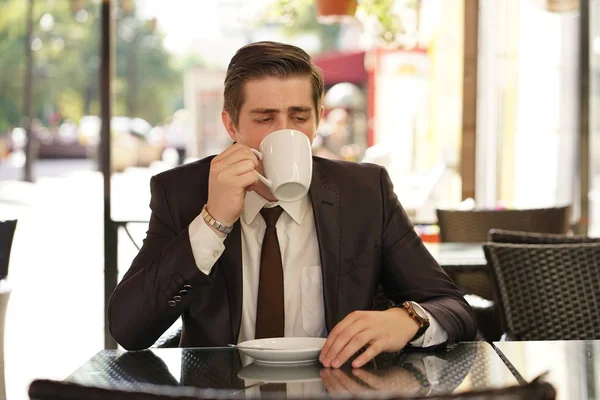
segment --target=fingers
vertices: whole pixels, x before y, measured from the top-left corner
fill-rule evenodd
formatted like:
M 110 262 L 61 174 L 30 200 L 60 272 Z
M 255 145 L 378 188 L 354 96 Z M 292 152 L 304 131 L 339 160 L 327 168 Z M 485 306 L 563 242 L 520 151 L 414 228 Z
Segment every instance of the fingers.
M 239 144 L 235 144 L 224 151 L 213 159 L 211 163 L 211 167 L 220 170 L 226 168 L 239 162 L 245 160 L 250 160 L 253 164 L 253 168 L 257 167 L 259 163 L 258 159 L 254 153 L 247 147 Z
M 257 182 L 258 180 L 258 175 L 255 169 L 256 165 L 253 159 L 243 158 L 243 151 L 239 151 L 236 153 L 231 155 L 221 164 L 216 166 L 211 172 L 214 173 L 217 180 L 223 182 L 231 182 L 232 184 L 241 185 L 237 187 L 245 188 Z M 237 159 L 237 162 L 230 164 L 224 164 Z
M 376 338 L 374 330 L 365 330 L 353 336 L 334 359 L 331 367 L 338 368 L 342 365 L 355 354 L 364 347 L 368 345 L 369 349 L 377 345 L 374 342 Z M 366 352 L 360 355 L 366 360 L 365 363 L 371 360 L 376 354 L 368 358 L 363 357 Z M 355 361 L 351 364 L 355 368 L 359 366 Z M 364 364 L 360 364 L 361 367 Z
M 212 158 L 209 179 L 209 194 L 207 202 L 207 207 L 213 217 L 222 223 L 230 226 L 234 224 L 239 217 L 243 208 L 247 188 L 258 183 L 258 175 L 256 168 L 259 164 L 258 160 L 249 147 L 238 144 L 234 144 L 213 159 Z
M 255 170 L 255 165 L 252 161 L 247 159 L 244 159 L 239 161 L 234 164 L 230 165 L 228 169 L 222 172 L 223 174 L 227 174 L 231 176 L 239 176 Z
M 366 364 L 383 351 L 399 351 L 405 346 L 407 341 L 406 337 L 411 337 L 411 332 L 406 322 L 406 318 L 411 318 L 403 312 L 359 311 L 355 311 L 338 323 L 331 332 L 324 346 L 319 359 L 322 364 L 326 367 L 338 368 L 363 347 L 368 346 L 365 351 L 352 362 L 352 367 L 359 368 Z
M 340 332 L 341 332 L 347 327 L 353 324 L 359 317 L 358 312 L 353 312 L 345 317 L 342 321 L 339 322 L 329 334 L 325 344 L 321 352 L 320 360 L 323 364 L 326 355 L 328 355 L 334 342 L 335 342 Z
M 361 385 L 361 384 L 341 370 L 337 369 L 324 369 L 320 371 L 320 376 L 324 385 L 329 393 L 341 394 L 346 393 L 358 394 L 368 389 Z
M 368 320 L 363 312 L 356 312 L 349 315 L 346 319 L 349 319 L 351 323 L 343 321 L 337 326 L 332 331 L 326 343 L 332 341 L 326 352 L 322 352 L 322 364 L 326 367 L 338 368 L 342 365 L 361 348 L 374 340 L 375 331 L 371 329 L 367 324 Z
M 254 185 L 255 185 L 259 182 L 258 173 L 254 170 L 252 168 L 252 170 L 237 176 L 235 179 L 236 179 L 236 183 L 247 190 Z
M 224 158 L 240 150 L 241 149 L 248 149 L 248 147 L 240 144 L 239 143 L 235 143 L 227 148 L 214 158 L 219 159 Z
M 416 395 L 422 388 L 422 386 L 412 373 L 404 368 L 397 366 L 393 366 L 389 368 L 382 374 L 370 372 L 363 369 L 354 369 L 351 374 L 375 390 L 382 391 L 389 393 L 396 393 L 404 396 L 409 395 Z
M 326 368 L 320 371 L 320 377 L 325 387 L 329 393 L 345 393 L 344 385 L 339 381 L 339 378 L 331 373 L 331 369 Z
M 360 368 L 381 353 L 382 347 L 381 340 L 374 340 L 363 353 L 352 362 L 352 368 Z
M 352 372 L 355 377 L 356 377 L 374 389 L 382 389 L 384 386 L 384 380 L 380 377 L 370 372 L 363 369 L 354 369 Z

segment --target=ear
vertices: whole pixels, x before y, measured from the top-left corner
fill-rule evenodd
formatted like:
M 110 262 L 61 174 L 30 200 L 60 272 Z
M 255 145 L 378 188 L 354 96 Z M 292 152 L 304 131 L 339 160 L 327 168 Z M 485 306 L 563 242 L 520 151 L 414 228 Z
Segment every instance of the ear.
M 321 105 L 319 110 L 318 111 L 319 118 L 319 122 L 322 121 L 324 115 L 324 111 L 325 109 L 324 105 Z
M 317 126 L 313 138 L 316 137 L 320 124 L 323 119 L 325 107 L 322 104 L 319 109 L 317 111 L 317 118 L 318 116 L 317 122 Z
M 229 113 L 225 110 L 222 110 L 221 116 L 223 124 L 232 141 L 237 143 L 237 132 L 235 124 Z

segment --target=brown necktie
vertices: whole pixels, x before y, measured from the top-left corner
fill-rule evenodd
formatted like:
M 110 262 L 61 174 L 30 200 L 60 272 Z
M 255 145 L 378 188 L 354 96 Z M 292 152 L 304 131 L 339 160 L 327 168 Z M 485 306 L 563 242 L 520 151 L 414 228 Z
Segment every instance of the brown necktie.
M 284 337 L 284 291 L 282 259 L 276 229 L 276 223 L 283 210 L 280 206 L 271 208 L 262 208 L 261 213 L 266 223 L 266 228 L 261 251 L 260 269 L 256 319 L 255 334 L 255 339 L 265 338 Z

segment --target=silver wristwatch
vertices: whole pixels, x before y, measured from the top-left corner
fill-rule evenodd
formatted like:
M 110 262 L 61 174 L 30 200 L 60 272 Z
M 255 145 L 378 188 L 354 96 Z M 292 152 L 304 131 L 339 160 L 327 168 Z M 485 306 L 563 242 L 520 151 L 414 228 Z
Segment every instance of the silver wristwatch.
M 215 219 L 208 213 L 206 205 L 202 208 L 201 214 L 205 222 L 216 230 L 225 234 L 229 234 L 232 230 L 234 226 L 228 226 L 222 223 Z

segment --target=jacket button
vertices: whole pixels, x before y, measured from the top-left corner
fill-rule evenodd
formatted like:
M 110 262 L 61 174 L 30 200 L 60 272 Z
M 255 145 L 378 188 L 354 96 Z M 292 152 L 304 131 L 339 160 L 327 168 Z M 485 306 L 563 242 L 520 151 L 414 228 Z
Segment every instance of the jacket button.
M 176 304 L 176 301 L 172 300 L 169 300 L 168 303 L 168 305 L 172 307 L 176 306 L 177 302 Z
M 187 284 L 182 287 L 185 289 L 192 289 L 192 286 L 188 284 Z
M 184 289 L 179 291 L 180 295 L 184 296 L 188 294 L 188 291 Z
M 180 302 L 182 299 L 182 297 L 178 295 L 174 296 L 173 298 L 176 302 Z

